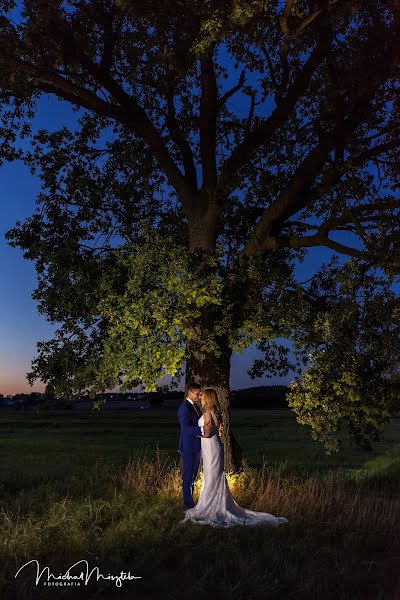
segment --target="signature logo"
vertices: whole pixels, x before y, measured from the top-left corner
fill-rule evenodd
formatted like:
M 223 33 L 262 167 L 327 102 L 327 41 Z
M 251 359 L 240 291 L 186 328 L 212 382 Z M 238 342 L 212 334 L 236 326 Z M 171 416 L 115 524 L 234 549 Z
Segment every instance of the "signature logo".
M 115 580 L 116 587 L 121 587 L 123 581 L 128 580 L 141 579 L 140 576 L 131 575 L 130 571 L 127 573 L 122 571 L 117 575 L 108 574 L 104 575 L 99 572 L 99 567 L 95 567 L 89 572 L 88 560 L 82 560 L 78 561 L 68 568 L 66 572 L 55 575 L 50 572 L 50 568 L 46 566 L 40 571 L 39 561 L 32 559 L 19 568 L 15 575 L 15 579 L 21 571 L 30 564 L 36 564 L 36 586 L 43 577 L 43 584 L 50 586 L 56 585 L 63 586 L 80 586 L 83 582 L 85 586 L 95 572 L 97 582 L 99 579 L 108 580 Z M 72 569 L 82 563 L 86 566 L 77 574 L 70 573 Z

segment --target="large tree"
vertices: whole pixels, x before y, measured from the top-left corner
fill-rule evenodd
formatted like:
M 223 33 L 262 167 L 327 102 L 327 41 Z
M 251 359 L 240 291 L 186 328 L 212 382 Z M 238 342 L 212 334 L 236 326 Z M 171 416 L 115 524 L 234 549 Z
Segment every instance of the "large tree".
M 380 434 L 382 423 L 395 413 L 399 349 L 399 308 L 395 285 L 398 273 L 399 95 L 400 15 L 394 0 L 368 2 L 349 0 L 172 0 L 168 3 L 155 0 L 25 0 L 20 14 L 11 0 L 0 0 L 0 63 L 2 160 L 22 159 L 43 180 L 35 214 L 6 233 L 10 244 L 23 248 L 25 257 L 36 261 L 39 283 L 34 295 L 42 313 L 59 326 L 53 340 L 38 343 L 39 354 L 27 379 L 51 383 L 56 393 L 97 392 L 122 382 L 122 390 L 140 383 L 152 391 L 158 378 L 169 372 L 178 383 L 186 362 L 186 378 L 217 388 L 224 410 L 226 468 L 237 468 L 242 457 L 229 426 L 230 355 L 255 343 L 265 356 L 254 364 L 251 375 L 286 374 L 291 367 L 301 373 L 292 386 L 290 400 L 301 421 L 309 424 L 330 449 L 343 420 L 360 441 Z M 35 119 L 43 95 L 54 96 L 77 109 L 75 122 L 52 131 L 37 128 Z M 307 247 L 326 247 L 347 260 L 342 269 L 335 257 L 308 281 L 298 282 L 294 275 L 296 263 L 307 258 Z M 294 360 L 278 338 L 293 340 Z

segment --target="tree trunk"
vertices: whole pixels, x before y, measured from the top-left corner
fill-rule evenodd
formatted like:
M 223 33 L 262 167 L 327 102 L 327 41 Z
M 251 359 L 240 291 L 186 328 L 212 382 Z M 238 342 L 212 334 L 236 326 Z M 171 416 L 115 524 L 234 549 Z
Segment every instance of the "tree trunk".
M 201 352 L 197 344 L 193 343 L 188 346 L 186 365 L 186 386 L 191 382 L 195 382 L 206 387 L 211 387 L 217 391 L 222 413 L 223 427 L 222 439 L 224 446 L 225 472 L 238 472 L 247 465 L 242 450 L 233 433 L 231 427 L 230 400 L 230 388 L 229 383 L 230 367 L 230 363 L 232 351 L 227 345 L 221 341 L 220 349 L 221 353 L 219 357 Z
M 224 445 L 225 472 L 237 472 L 247 465 L 241 448 L 231 430 L 230 399 L 230 387 L 229 383 L 230 369 L 230 363 L 232 351 L 229 347 L 227 338 L 218 337 L 219 356 L 203 351 L 202 348 L 217 315 L 208 313 L 203 315 L 196 323 L 194 337 L 188 341 L 186 356 L 186 378 L 185 395 L 187 391 L 186 386 L 191 382 L 195 382 L 203 386 L 211 387 L 216 390 L 221 406 L 223 425 L 222 441 Z M 212 209 L 208 211 L 202 211 L 200 199 L 196 199 L 197 209 L 190 214 L 188 219 L 189 233 L 189 251 L 194 253 L 198 250 L 206 253 L 215 251 L 217 223 L 217 218 Z M 201 260 L 200 254 L 197 259 Z

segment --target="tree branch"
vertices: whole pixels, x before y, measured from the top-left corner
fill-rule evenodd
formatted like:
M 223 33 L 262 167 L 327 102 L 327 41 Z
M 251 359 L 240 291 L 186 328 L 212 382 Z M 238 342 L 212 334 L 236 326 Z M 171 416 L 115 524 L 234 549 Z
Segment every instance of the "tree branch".
M 115 10 L 115 6 L 111 6 L 108 12 L 105 12 L 103 16 L 103 51 L 99 66 L 104 73 L 109 74 L 113 63 L 113 57 L 115 41 L 115 36 L 113 26 L 113 19 Z
M 219 99 L 217 105 L 219 110 L 226 102 L 226 101 L 240 89 L 242 88 L 245 80 L 245 70 L 243 69 L 240 75 L 238 83 L 228 91 L 222 96 Z
M 290 31 L 289 27 L 287 23 L 287 20 L 291 10 L 294 2 L 294 0 L 286 0 L 286 2 L 281 15 L 279 19 L 281 29 L 285 37 L 285 38 L 290 39 L 291 34 Z
M 190 199 L 192 193 L 192 189 L 170 155 L 162 137 L 146 114 L 145 110 L 141 108 L 135 99 L 125 92 L 121 86 L 107 73 L 102 70 L 92 61 L 87 56 L 80 48 L 77 48 L 82 66 L 91 74 L 94 79 L 98 82 L 125 108 L 126 112 L 124 118 L 124 122 L 148 144 L 168 178 L 172 186 L 176 190 L 185 210 L 188 214 L 192 208 Z M 71 33 L 71 43 L 76 43 Z
M 278 94 L 279 86 L 276 75 L 275 71 L 271 58 L 265 45 L 261 45 L 261 49 L 267 61 L 268 66 L 275 94 Z
M 251 129 L 251 126 L 254 114 L 255 104 L 255 98 L 256 92 L 254 89 L 252 92 L 247 94 L 250 96 L 250 106 L 245 128 L 246 135 L 248 135 Z
M 285 6 L 279 19 L 282 31 L 285 37 L 284 46 L 288 46 L 289 42 L 293 39 L 311 23 L 322 14 L 329 11 L 333 5 L 339 1 L 337 0 L 320 0 L 321 6 L 309 15 L 295 28 L 291 30 L 288 24 L 288 18 L 295 0 L 287 0 Z
M 315 234 L 308 236 L 269 236 L 264 240 L 263 247 L 264 251 L 279 248 L 299 248 L 317 246 L 324 246 L 343 254 L 356 257 L 360 257 L 365 256 L 365 251 L 360 250 L 346 246 L 329 238 L 329 233 L 335 230 L 345 230 L 358 234 L 360 238 L 365 242 L 369 239 L 366 230 L 374 228 L 380 221 L 393 221 L 393 216 L 379 214 L 375 216 L 362 215 L 363 210 L 368 212 L 378 210 L 377 205 L 359 205 L 348 208 L 338 217 L 327 219 L 317 227 L 310 225 L 308 229 L 318 229 Z M 389 204 L 391 209 L 396 208 L 400 209 L 400 201 Z M 308 224 L 300 223 L 301 225 L 308 226 Z M 289 224 L 298 222 L 287 222 Z M 361 213 L 359 215 L 355 214 L 357 212 Z M 364 225 L 364 223 L 369 223 L 369 225 Z M 382 208 L 382 202 L 379 207 Z
M 331 150 L 335 147 L 336 137 L 336 129 L 322 137 L 318 146 L 312 150 L 297 169 L 287 189 L 264 211 L 240 257 L 256 255 L 263 251 L 264 240 L 271 237 L 283 224 L 288 219 L 310 203 L 316 195 L 316 190 L 311 191 L 311 184 L 320 172 Z M 357 98 L 348 112 L 348 117 L 341 122 L 341 132 L 342 139 L 346 139 L 362 121 L 379 83 L 371 80 L 369 88 L 361 98 Z M 324 185 L 334 185 L 343 175 L 345 169 L 338 169 L 335 163 L 333 168 L 329 169 L 325 176 Z M 380 58 L 382 62 L 380 68 L 387 68 L 390 73 L 392 63 L 389 58 L 390 49 L 386 47 Z M 374 149 L 370 149 L 363 155 L 352 158 L 353 164 L 369 156 L 373 155 Z M 321 192 L 321 185 L 317 188 Z M 379 63 L 375 66 L 379 69 Z
M 240 169 L 250 160 L 257 149 L 263 144 L 267 142 L 284 123 L 294 108 L 297 102 L 306 90 L 311 79 L 318 67 L 325 58 L 331 49 L 332 33 L 329 32 L 325 35 L 323 35 L 312 51 L 309 57 L 301 71 L 287 92 L 284 98 L 267 119 L 254 129 L 249 132 L 244 138 L 235 148 L 222 166 L 220 180 L 217 187 L 222 188 L 226 194 L 235 186 L 236 180 Z
M 174 85 L 173 83 L 168 86 L 167 93 L 167 103 L 168 109 L 166 121 L 172 138 L 178 147 L 181 153 L 185 171 L 185 175 L 193 191 L 197 190 L 197 175 L 192 152 L 190 145 L 180 130 L 175 111 L 174 101 L 175 91 Z
M 42 89 L 42 84 L 44 84 L 46 92 L 60 94 L 60 96 L 76 104 L 95 111 L 104 116 L 117 119 L 121 117 L 123 113 L 119 113 L 118 107 L 103 100 L 91 91 L 81 87 L 61 76 L 53 68 L 49 69 L 41 68 L 17 58 L 8 58 L 8 64 L 16 70 L 32 77 L 37 80 L 39 89 Z
M 311 236 L 295 236 L 286 238 L 282 237 L 270 237 L 265 240 L 263 246 L 264 250 L 269 250 L 279 248 L 301 248 L 317 246 L 323 246 L 331 249 L 343 254 L 359 258 L 365 255 L 364 251 L 349 247 L 340 243 L 330 239 L 327 235 L 320 234 L 316 234 Z
M 39 82 L 38 88 L 48 93 L 53 93 L 70 102 L 121 122 L 145 141 L 151 149 L 160 166 L 168 177 L 170 183 L 177 193 L 187 214 L 192 210 L 191 199 L 192 191 L 185 178 L 171 157 L 161 136 L 148 117 L 146 113 L 137 103 L 135 99 L 130 96 L 103 70 L 86 56 L 84 52 L 78 49 L 82 67 L 119 102 L 120 106 L 116 106 L 101 99 L 92 92 L 59 75 L 55 69 L 39 67 L 14 57 L 8 58 L 8 64 L 18 71 L 31 76 Z
M 215 186 L 217 180 L 216 157 L 216 132 L 217 110 L 217 87 L 213 59 L 213 46 L 201 60 L 201 88 L 200 111 L 200 150 L 202 162 L 202 168 L 203 178 L 202 187 L 209 191 Z
M 293 177 L 291 182 L 287 188 L 270 206 L 266 208 L 260 220 L 257 224 L 246 246 L 240 256 L 248 256 L 258 254 L 264 250 L 262 240 L 266 239 L 268 233 L 273 227 L 283 223 L 284 221 L 297 212 L 307 204 L 309 200 L 308 194 L 310 186 L 316 175 L 321 169 L 332 146 L 332 136 L 327 134 L 317 147 L 313 149 L 298 168 Z

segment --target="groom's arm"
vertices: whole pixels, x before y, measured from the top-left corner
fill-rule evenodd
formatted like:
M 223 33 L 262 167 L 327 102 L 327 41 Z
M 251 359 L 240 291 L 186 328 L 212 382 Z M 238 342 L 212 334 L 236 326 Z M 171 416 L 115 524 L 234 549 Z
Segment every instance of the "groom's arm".
M 201 435 L 201 428 L 197 425 L 192 425 L 190 422 L 190 418 L 187 410 L 182 409 L 184 410 L 179 411 L 178 416 L 182 431 L 187 431 L 193 435 L 194 437 L 197 436 Z

